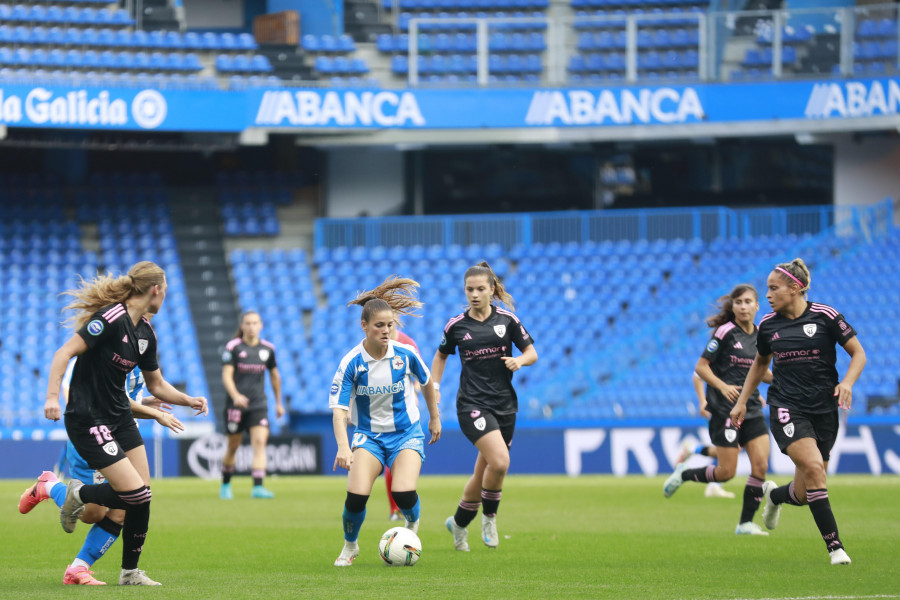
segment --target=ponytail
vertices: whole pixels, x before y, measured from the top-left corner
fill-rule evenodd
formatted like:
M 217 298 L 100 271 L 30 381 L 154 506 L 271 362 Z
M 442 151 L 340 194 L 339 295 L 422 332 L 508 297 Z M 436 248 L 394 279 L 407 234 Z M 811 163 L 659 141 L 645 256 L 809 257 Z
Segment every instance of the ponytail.
M 782 263 L 776 266 L 774 270 L 778 272 L 781 276 L 791 284 L 797 284 L 800 288 L 800 293 L 806 293 L 809 289 L 811 282 L 811 274 L 805 262 L 800 258 L 796 258 L 789 263 Z
M 160 267 L 151 261 L 141 261 L 132 266 L 125 275 L 114 277 L 110 274 L 99 275 L 88 281 L 79 276 L 79 286 L 75 289 L 65 291 L 64 294 L 73 297 L 73 301 L 63 310 L 78 311 L 65 321 L 76 331 L 83 327 L 97 311 L 106 306 L 124 301 L 131 297 L 145 294 L 156 285 L 162 285 L 165 280 L 165 271 Z
M 415 280 L 390 276 L 382 284 L 370 291 L 365 290 L 357 294 L 356 298 L 350 301 L 347 305 L 362 305 L 363 309 L 361 317 L 363 321 L 369 322 L 374 314 L 383 310 L 390 310 L 398 314 L 413 316 L 419 316 L 412 311 L 424 305 L 415 297 L 415 292 L 419 285 Z

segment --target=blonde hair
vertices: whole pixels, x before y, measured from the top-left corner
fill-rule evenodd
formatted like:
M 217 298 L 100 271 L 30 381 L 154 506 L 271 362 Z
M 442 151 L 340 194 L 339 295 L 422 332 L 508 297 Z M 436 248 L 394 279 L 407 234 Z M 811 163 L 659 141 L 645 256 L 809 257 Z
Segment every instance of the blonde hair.
M 124 301 L 134 296 L 139 296 L 148 292 L 156 285 L 162 285 L 165 280 L 165 271 L 153 262 L 141 261 L 132 266 L 126 274 L 115 277 L 109 274 L 99 275 L 88 281 L 79 276 L 79 288 L 65 291 L 65 295 L 73 296 L 74 300 L 63 309 L 77 312 L 65 321 L 76 331 L 83 327 L 97 311 L 106 306 Z
M 776 265 L 775 269 L 781 277 L 791 283 L 797 283 L 800 287 L 800 292 L 804 293 L 809 290 L 811 282 L 811 275 L 807 266 L 803 260 L 799 257 L 788 263 L 783 263 Z
M 505 287 L 486 261 L 484 261 L 467 269 L 464 276 L 464 281 L 473 276 L 486 276 L 488 284 L 494 288 L 492 297 L 496 298 L 512 310 L 515 310 L 514 300 L 512 296 L 506 291 Z
M 416 298 L 415 291 L 419 286 L 417 281 L 407 278 L 400 278 L 396 276 L 390 276 L 382 284 L 370 291 L 365 290 L 358 293 L 356 298 L 348 302 L 348 306 L 353 305 L 363 305 L 362 320 L 368 322 L 375 313 L 385 310 L 390 310 L 398 314 L 413 316 L 420 316 L 411 311 L 424 305 Z

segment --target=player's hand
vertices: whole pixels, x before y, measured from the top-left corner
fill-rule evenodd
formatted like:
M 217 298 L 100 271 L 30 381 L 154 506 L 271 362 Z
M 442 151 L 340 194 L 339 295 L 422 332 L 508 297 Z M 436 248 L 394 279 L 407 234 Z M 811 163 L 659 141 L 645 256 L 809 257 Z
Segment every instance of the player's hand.
M 44 414 L 47 419 L 54 421 L 58 421 L 61 417 L 61 410 L 60 405 L 58 399 L 47 398 L 45 402 L 44 410 Z
M 440 439 L 442 426 L 439 414 L 434 416 L 430 416 L 429 421 L 428 428 L 431 435 L 431 439 L 429 441 L 429 445 L 436 443 Z
M 349 470 L 353 462 L 353 457 L 352 450 L 348 447 L 343 448 L 339 448 L 336 457 L 333 467 L 333 472 L 339 467 Z
M 208 403 L 206 397 L 188 397 L 188 406 L 196 411 L 194 416 L 207 415 L 208 413 Z
M 517 357 L 502 357 L 506 367 L 512 372 L 518 371 L 521 365 Z
M 767 404 L 766 398 L 761 394 L 760 393 L 759 397 L 761 405 L 762 408 L 766 408 Z
M 281 403 L 277 403 L 275 409 L 277 418 L 279 418 L 283 417 L 286 411 L 284 405 Z
M 741 390 L 741 386 L 729 385 L 726 384 L 721 388 L 719 390 L 723 395 L 726 399 L 732 403 L 736 402 L 740 395 Z
M 730 416 L 732 423 L 736 428 L 740 428 L 746 414 L 746 404 L 737 403 L 730 412 Z
M 155 419 L 159 424 L 172 430 L 173 432 L 178 433 L 184 431 L 184 425 L 173 415 L 171 413 L 159 411 L 159 415 Z
M 852 404 L 852 387 L 842 382 L 835 387 L 834 394 L 837 400 L 839 408 L 849 410 Z
M 142 398 L 141 405 L 156 409 L 165 412 L 171 412 L 174 407 L 170 404 L 165 402 L 153 396 L 146 396 Z
M 699 412 L 701 416 L 708 420 L 712 417 L 711 412 L 707 409 L 707 405 L 704 405 L 699 408 Z
M 248 397 L 242 394 L 238 394 L 233 400 L 234 405 L 239 408 L 246 409 L 249 405 L 249 401 Z

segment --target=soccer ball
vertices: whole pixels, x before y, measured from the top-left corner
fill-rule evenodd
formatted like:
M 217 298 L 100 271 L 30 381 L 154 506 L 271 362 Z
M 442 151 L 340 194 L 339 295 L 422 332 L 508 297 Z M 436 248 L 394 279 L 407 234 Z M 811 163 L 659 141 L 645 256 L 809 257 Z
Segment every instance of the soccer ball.
M 379 556 L 387 566 L 414 566 L 419 559 L 422 549 L 421 542 L 416 533 L 404 527 L 394 527 L 383 534 L 379 542 Z

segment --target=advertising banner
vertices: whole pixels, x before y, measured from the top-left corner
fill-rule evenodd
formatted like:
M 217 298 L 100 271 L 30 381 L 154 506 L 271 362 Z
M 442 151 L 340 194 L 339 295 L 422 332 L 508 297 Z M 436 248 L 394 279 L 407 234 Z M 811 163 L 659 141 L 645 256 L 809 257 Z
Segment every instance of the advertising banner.
M 267 462 L 267 474 L 290 475 L 300 475 L 321 474 L 321 437 L 316 435 L 270 437 L 266 448 Z M 219 434 L 212 434 L 191 440 L 179 441 L 180 471 L 181 476 L 195 476 L 203 478 L 217 478 L 221 476 L 221 466 L 227 443 L 226 436 Z M 242 443 L 236 454 L 235 475 L 250 475 L 253 451 L 249 443 Z
M 288 88 L 235 90 L 168 90 L 92 86 L 78 87 L 0 83 L 0 125 L 11 127 L 155 131 L 241 132 L 252 128 L 271 130 L 386 130 L 585 128 L 635 126 L 686 126 L 703 124 L 797 120 L 819 121 L 890 116 L 900 114 L 900 78 L 829 81 L 775 81 L 723 84 L 592 86 L 553 88 L 371 89 L 359 88 Z

